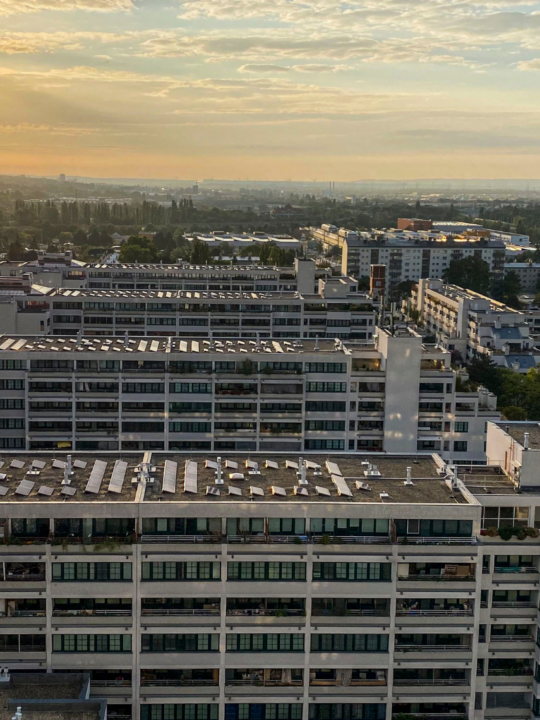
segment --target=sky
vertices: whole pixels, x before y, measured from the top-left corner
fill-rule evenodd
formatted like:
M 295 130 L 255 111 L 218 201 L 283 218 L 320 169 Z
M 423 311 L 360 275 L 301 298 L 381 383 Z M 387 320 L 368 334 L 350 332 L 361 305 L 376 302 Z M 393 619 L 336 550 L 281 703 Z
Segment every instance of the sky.
M 69 175 L 104 177 L 346 181 L 374 179 L 453 178 L 540 178 L 540 0 L 0 0 L 0 174 Z

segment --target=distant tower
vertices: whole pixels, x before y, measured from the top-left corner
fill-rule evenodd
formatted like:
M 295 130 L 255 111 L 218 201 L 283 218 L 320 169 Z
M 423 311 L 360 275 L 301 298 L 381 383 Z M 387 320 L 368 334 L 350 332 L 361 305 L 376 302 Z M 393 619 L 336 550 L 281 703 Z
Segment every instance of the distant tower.
M 60 182 L 65 182 L 66 180 L 66 175 L 62 173 L 63 174 L 60 174 L 58 179 L 59 179 Z

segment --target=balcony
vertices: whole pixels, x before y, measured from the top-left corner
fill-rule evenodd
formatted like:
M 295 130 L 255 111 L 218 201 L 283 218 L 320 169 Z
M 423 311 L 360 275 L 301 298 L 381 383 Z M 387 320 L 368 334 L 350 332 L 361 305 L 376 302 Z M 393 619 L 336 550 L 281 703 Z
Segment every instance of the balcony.
M 221 534 L 201 535 L 153 535 L 143 534 L 141 537 L 141 543 L 154 544 L 162 543 L 166 544 L 174 543 L 181 544 L 220 543 L 224 540 Z
M 410 686 L 419 687 L 468 686 L 470 685 L 470 680 L 463 678 L 458 679 L 450 678 L 427 678 L 423 679 L 419 678 L 413 679 L 394 679 L 394 686 Z
M 395 652 L 402 652 L 406 653 L 413 652 L 427 653 L 440 652 L 471 652 L 471 645 L 402 645 L 399 644 L 395 646 Z
M 443 574 L 439 575 L 419 574 L 410 574 L 406 576 L 399 576 L 397 581 L 408 581 L 449 582 L 455 581 L 460 582 L 472 582 L 475 580 L 475 576 L 470 574 L 464 575 L 449 575 Z
M 398 539 L 399 544 L 430 545 L 475 545 L 479 542 L 476 537 L 415 537 L 408 536 L 399 538 Z
M 431 610 L 413 609 L 404 609 L 396 609 L 396 616 L 405 617 L 417 616 L 426 617 L 470 617 L 474 615 L 473 609 L 435 609 Z
M 334 544 L 388 544 L 392 541 L 389 536 L 365 536 L 343 535 L 334 536 L 324 535 L 313 535 L 310 541 L 314 544 L 321 544 L 325 545 Z
M 216 616 L 220 616 L 220 608 L 218 606 L 213 608 L 199 609 L 190 608 L 186 609 L 162 608 L 164 609 L 147 608 L 143 608 L 141 612 L 141 616 Z

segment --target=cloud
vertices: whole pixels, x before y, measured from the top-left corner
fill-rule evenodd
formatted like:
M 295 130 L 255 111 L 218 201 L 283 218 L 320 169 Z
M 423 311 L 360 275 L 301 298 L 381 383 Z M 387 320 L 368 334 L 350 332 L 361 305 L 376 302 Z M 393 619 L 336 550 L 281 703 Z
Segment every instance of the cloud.
M 128 11 L 133 9 L 133 5 L 132 0 L 0 0 L 0 16 L 6 16 L 45 11 L 61 11 L 65 12 L 79 10 L 95 12 L 111 12 Z
M 308 73 L 335 73 L 355 69 L 350 65 L 335 65 L 313 64 L 306 64 L 302 65 L 296 65 L 291 68 L 297 72 Z
M 523 71 L 540 71 L 540 58 L 536 58 L 529 61 L 518 62 L 516 66 L 518 70 Z
M 290 68 L 276 65 L 266 64 L 247 64 L 238 68 L 238 71 L 242 73 L 286 73 L 290 71 Z
M 109 43 L 114 40 L 121 41 L 126 37 L 118 34 L 91 32 L 55 32 L 51 33 L 37 32 L 2 32 L 0 36 L 0 53 L 11 55 L 18 54 L 52 53 L 60 51 L 75 51 L 83 49 L 85 44 L 91 42 Z

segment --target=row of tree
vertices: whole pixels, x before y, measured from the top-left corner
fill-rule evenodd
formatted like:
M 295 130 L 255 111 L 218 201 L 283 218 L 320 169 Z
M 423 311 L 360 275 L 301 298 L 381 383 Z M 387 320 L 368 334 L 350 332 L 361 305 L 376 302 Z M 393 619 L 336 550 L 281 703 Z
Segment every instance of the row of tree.
M 498 399 L 498 408 L 508 420 L 540 420 L 540 370 L 533 368 L 525 374 L 521 374 L 508 369 L 496 366 L 487 355 L 478 355 L 472 361 L 467 368 L 470 380 L 475 385 L 482 385 L 495 394 Z

